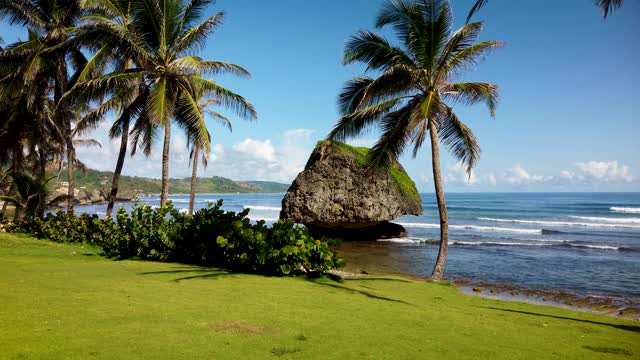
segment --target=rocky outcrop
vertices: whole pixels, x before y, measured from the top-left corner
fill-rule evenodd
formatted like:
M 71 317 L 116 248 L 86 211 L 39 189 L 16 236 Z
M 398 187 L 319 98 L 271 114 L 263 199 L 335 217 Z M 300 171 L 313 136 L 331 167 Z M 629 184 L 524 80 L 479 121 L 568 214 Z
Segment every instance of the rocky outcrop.
M 78 205 L 101 204 L 107 204 L 109 196 L 109 191 L 104 189 L 100 190 L 95 190 L 87 191 L 75 189 L 74 204 Z M 48 195 L 48 201 L 62 195 L 67 195 L 67 187 L 61 187 L 52 191 Z M 125 197 L 117 197 L 116 200 L 118 202 L 126 202 L 131 200 L 131 198 Z M 54 205 L 58 207 L 62 207 L 66 205 L 66 199 L 65 199 Z
M 282 202 L 281 218 L 306 225 L 314 236 L 326 236 L 342 238 L 346 240 L 368 240 L 372 239 L 405 236 L 407 232 L 401 226 L 387 222 L 403 215 L 421 215 L 423 211 L 421 199 L 413 182 L 399 163 L 395 163 L 391 169 L 373 172 L 367 169 L 366 162 L 367 148 L 357 148 L 338 142 L 321 142 L 312 153 L 305 168 L 292 183 Z

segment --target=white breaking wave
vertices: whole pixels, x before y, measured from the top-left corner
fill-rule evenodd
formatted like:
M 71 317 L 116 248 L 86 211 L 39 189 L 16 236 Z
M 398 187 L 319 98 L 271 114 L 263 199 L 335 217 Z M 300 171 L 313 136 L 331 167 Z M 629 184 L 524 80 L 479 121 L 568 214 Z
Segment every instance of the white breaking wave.
M 267 222 L 276 222 L 280 219 L 276 218 L 270 218 L 258 216 L 248 216 L 249 219 L 256 221 L 263 220 Z
M 183 214 L 187 214 L 189 211 L 189 209 L 187 208 L 182 208 L 178 211 Z
M 279 211 L 282 209 L 279 207 L 262 206 L 258 205 L 244 205 L 243 208 L 249 208 L 253 210 L 273 211 Z
M 640 213 L 640 208 L 636 207 L 610 207 L 610 211 L 612 212 L 627 213 Z
M 480 241 L 476 242 L 472 241 L 467 241 L 451 240 L 449 244 L 452 246 L 503 246 L 526 247 L 566 247 L 583 248 L 599 250 L 608 250 L 612 251 L 625 250 L 625 248 L 623 247 L 607 245 L 589 244 L 576 244 L 566 240 L 548 240 L 526 239 L 519 239 L 522 240 L 531 240 L 531 242 L 507 242 L 485 241 Z M 414 244 L 425 243 L 438 244 L 437 240 L 424 239 L 422 238 L 406 237 L 408 238 L 393 238 L 376 240 L 379 242 L 388 242 L 404 244 Z
M 501 232 L 505 232 L 525 234 L 541 234 L 543 229 L 524 229 L 514 228 L 492 227 L 472 225 L 449 225 L 449 229 L 460 230 L 474 230 L 478 231 Z M 426 228 L 431 228 L 436 229 L 440 227 L 440 224 L 418 223 L 402 223 L 398 222 L 397 224 L 405 227 Z
M 555 221 L 529 220 L 505 219 L 491 218 L 481 217 L 477 220 L 484 221 L 497 222 L 504 223 L 527 224 L 541 225 L 552 226 L 576 226 L 587 227 L 610 228 L 623 228 L 640 229 L 640 225 L 616 224 L 591 223 L 577 222 Z
M 632 224 L 640 224 L 640 218 L 625 218 L 603 217 L 596 217 L 576 216 L 568 216 L 571 218 L 596 222 L 598 221 L 605 222 L 617 223 Z

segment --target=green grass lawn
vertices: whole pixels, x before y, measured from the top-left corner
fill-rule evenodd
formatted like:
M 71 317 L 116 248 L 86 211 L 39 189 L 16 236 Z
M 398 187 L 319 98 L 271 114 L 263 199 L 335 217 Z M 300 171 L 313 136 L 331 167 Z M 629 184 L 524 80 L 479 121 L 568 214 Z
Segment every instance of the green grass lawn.
M 175 264 L 134 261 L 112 261 L 97 255 L 98 250 L 80 245 L 63 245 L 0 233 L 0 359 L 325 359 L 607 359 L 636 359 L 640 357 L 640 323 L 556 308 L 498 301 L 465 295 L 451 287 L 391 277 L 348 280 L 341 284 L 325 280 L 313 282 L 302 278 L 273 278 L 228 273 L 220 270 Z

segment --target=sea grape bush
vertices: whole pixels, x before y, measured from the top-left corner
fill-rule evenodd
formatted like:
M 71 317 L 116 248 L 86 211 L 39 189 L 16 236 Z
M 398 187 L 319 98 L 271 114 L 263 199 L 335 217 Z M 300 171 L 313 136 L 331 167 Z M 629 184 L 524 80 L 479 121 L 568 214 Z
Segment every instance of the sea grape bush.
M 318 240 L 310 236 L 307 229 L 281 220 L 269 227 L 262 220 L 253 225 L 248 217 L 249 208 L 239 213 L 221 210 L 222 200 L 208 205 L 191 216 L 178 212 L 170 202 L 159 208 L 153 208 L 147 205 L 139 205 L 129 213 L 121 208 L 114 219 L 100 219 L 95 215 L 64 213 L 49 214 L 44 218 L 11 226 L 8 231 L 29 233 L 39 238 L 45 238 L 58 242 L 83 242 L 100 246 L 108 257 L 119 259 L 129 259 L 133 258 L 158 261 L 187 263 L 228 268 L 234 271 L 279 276 L 303 273 L 310 275 L 319 274 L 345 264 L 329 249 L 334 240 L 326 239 Z

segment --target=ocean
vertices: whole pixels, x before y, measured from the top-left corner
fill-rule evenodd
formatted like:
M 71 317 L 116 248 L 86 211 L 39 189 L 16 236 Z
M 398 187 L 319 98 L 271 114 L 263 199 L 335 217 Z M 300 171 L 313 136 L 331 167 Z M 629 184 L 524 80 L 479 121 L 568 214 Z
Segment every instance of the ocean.
M 640 298 L 640 193 L 447 193 L 450 229 L 450 247 L 445 273 L 445 278 L 513 285 L 517 287 L 550 290 L 559 290 L 585 295 Z M 422 194 L 424 212 L 423 216 L 405 216 L 393 221 L 407 227 L 409 237 L 371 242 L 344 242 L 337 250 L 340 256 L 347 259 L 349 270 L 401 274 L 421 277 L 430 275 L 437 254 L 439 233 L 437 206 L 433 194 Z M 224 209 L 235 211 L 251 208 L 250 217 L 254 220 L 263 219 L 271 223 L 278 219 L 283 194 L 199 194 L 196 199 L 196 207 L 204 207 L 209 201 L 224 200 Z M 76 212 L 104 214 L 106 205 L 76 206 Z M 183 209 L 188 206 L 188 195 L 171 195 L 171 199 L 177 208 Z M 140 197 L 140 203 L 158 206 L 160 197 Z M 124 203 L 119 205 L 129 209 L 133 204 Z

